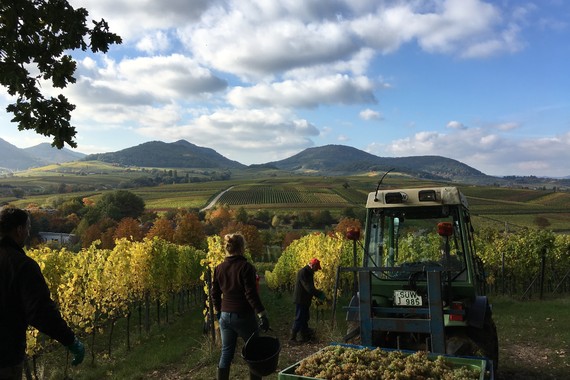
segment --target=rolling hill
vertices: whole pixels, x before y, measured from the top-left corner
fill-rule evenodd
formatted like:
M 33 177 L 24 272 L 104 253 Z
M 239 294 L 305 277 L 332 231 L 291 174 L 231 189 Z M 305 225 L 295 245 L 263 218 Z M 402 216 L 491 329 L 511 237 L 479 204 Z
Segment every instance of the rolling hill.
M 246 166 L 236 161 L 232 161 L 221 155 L 211 148 L 200 147 L 184 140 L 180 140 L 173 143 L 167 143 L 159 141 L 154 141 L 148 142 L 132 147 L 115 152 L 107 153 L 94 154 L 86 156 L 83 160 L 97 160 L 109 163 L 113 163 L 130 166 L 169 168 L 205 168 L 236 169 L 245 168 Z
M 48 143 L 42 143 L 35 146 L 22 149 L 26 152 L 38 160 L 44 165 L 56 163 L 61 163 L 66 162 L 77 161 L 81 159 L 86 156 L 85 154 L 73 151 L 66 148 L 58 149 L 52 146 Z
M 283 160 L 266 164 L 286 171 L 317 172 L 331 175 L 335 174 L 345 175 L 368 171 L 386 171 L 390 169 L 417 177 L 431 179 L 451 180 L 471 178 L 476 178 L 481 180 L 492 178 L 477 170 L 456 160 L 438 156 L 419 156 L 390 158 L 384 157 L 379 157 L 352 147 L 341 145 L 328 145 L 320 147 L 309 148 L 293 156 Z
M 332 145 L 310 148 L 283 160 L 247 166 L 227 158 L 212 149 L 195 145 L 185 140 L 181 140 L 171 143 L 152 141 L 114 152 L 85 155 L 65 149 L 59 150 L 46 143 L 21 150 L 0 138 L 0 172 L 23 170 L 50 164 L 84 160 L 139 167 L 234 170 L 244 169 L 257 170 L 273 169 L 302 174 L 312 174 L 333 176 L 338 175 L 351 175 L 369 172 L 384 172 L 390 169 L 419 179 L 440 180 L 484 185 L 495 184 L 506 186 L 553 187 L 565 188 L 570 186 L 569 180 L 531 177 L 497 177 L 489 176 L 474 168 L 456 160 L 440 156 L 380 157 L 349 146 L 339 145 Z
M 72 151 L 66 148 L 60 149 L 53 147 L 48 143 L 42 143 L 32 147 L 22 149 L 15 146 L 0 138 L 0 168 L 6 171 L 14 171 L 23 170 L 55 163 L 60 163 L 76 161 L 85 156 L 84 154 Z

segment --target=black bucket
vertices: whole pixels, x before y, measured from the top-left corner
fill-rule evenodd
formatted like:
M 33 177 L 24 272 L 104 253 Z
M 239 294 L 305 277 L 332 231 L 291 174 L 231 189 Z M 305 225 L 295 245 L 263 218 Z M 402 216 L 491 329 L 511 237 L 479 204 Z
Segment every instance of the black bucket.
M 278 363 L 279 355 L 281 348 L 280 343 L 278 338 L 267 336 L 251 336 L 242 348 L 242 356 L 248 365 L 251 373 L 260 377 L 268 376 L 276 370 Z

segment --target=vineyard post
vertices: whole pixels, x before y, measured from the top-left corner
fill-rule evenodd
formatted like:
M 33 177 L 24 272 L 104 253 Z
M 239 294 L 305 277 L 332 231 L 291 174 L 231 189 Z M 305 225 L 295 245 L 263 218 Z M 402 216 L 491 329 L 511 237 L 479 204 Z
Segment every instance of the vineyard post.
M 131 316 L 131 312 L 132 311 L 128 310 L 127 315 L 127 327 L 126 325 L 127 330 L 126 335 L 127 333 L 127 351 L 130 351 L 131 347 L 130 340 L 130 328 Z
M 502 265 L 501 269 L 502 285 L 502 295 L 506 294 L 505 293 L 505 284 L 506 286 L 505 279 L 505 249 L 501 250 L 501 255 Z M 507 240 L 508 230 L 508 224 L 509 223 L 505 222 L 505 240 Z
M 545 268 L 546 254 L 547 248 L 543 246 L 541 254 L 541 271 L 540 290 L 540 298 L 542 301 L 543 297 L 544 286 Z
M 353 266 L 356 268 L 358 264 L 357 261 L 357 242 L 355 238 L 353 241 Z M 358 292 L 358 289 L 357 274 L 355 270 L 353 273 L 353 296 L 356 296 Z
M 211 340 L 213 344 L 215 341 L 215 332 L 213 306 L 213 301 L 211 293 L 212 276 L 209 265 L 206 268 L 206 278 L 208 297 L 208 321 L 210 326 Z
M 335 328 L 336 318 L 336 316 L 337 294 L 339 285 L 340 273 L 340 266 L 338 266 L 336 272 L 336 277 L 333 295 L 333 300 L 332 321 L 332 326 L 333 330 Z

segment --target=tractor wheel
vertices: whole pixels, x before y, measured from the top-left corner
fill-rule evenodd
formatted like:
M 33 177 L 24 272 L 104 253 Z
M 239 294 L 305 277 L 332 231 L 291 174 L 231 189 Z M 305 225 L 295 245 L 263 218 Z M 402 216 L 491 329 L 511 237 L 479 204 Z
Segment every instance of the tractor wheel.
M 479 354 L 492 360 L 495 374 L 498 368 L 499 353 L 498 350 L 498 338 L 496 326 L 492 318 L 492 314 L 490 309 L 487 309 L 484 324 L 482 329 L 471 327 L 468 328 L 467 332 L 469 336 L 477 346 L 480 352 Z

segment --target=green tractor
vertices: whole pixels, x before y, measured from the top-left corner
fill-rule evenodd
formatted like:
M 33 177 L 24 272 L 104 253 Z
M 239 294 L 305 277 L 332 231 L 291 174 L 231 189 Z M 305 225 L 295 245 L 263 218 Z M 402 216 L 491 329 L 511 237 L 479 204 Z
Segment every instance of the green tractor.
M 485 273 L 481 259 L 476 255 L 472 225 L 467 202 L 463 194 L 455 187 L 432 187 L 386 190 L 377 190 L 369 194 L 366 205 L 367 213 L 365 231 L 363 263 L 350 268 L 339 268 L 339 272 L 352 272 L 358 285 L 347 309 L 349 329 L 344 341 L 362 345 L 413 351 L 422 350 L 454 356 L 469 356 L 484 357 L 492 363 L 495 371 L 498 363 L 498 343 L 496 327 L 492 317 L 492 308 L 485 294 Z M 352 238 L 358 239 L 352 230 Z

